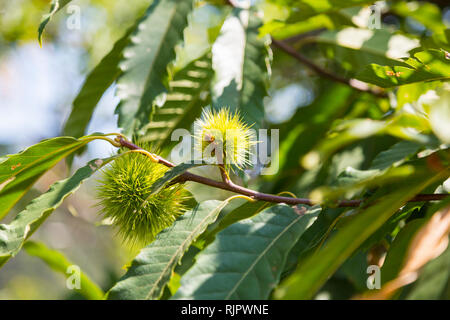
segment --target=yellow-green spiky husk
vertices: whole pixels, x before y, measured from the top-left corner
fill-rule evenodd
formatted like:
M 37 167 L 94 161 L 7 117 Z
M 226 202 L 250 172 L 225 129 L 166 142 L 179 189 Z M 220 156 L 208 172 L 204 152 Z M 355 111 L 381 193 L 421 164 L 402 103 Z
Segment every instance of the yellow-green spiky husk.
M 257 142 L 250 126 L 243 122 L 238 112 L 232 112 L 227 108 L 222 108 L 219 110 L 213 110 L 205 109 L 202 114 L 201 118 L 195 122 L 196 131 L 194 137 L 197 150 L 201 152 L 204 158 L 206 148 L 212 143 L 216 143 L 222 147 L 222 156 L 218 159 L 203 159 L 210 163 L 216 160 L 220 161 L 225 165 L 227 169 L 232 169 L 233 166 L 239 169 L 242 169 L 249 165 L 249 157 L 251 149 Z M 213 156 L 218 157 L 214 153 Z
M 151 242 L 159 232 L 173 224 L 177 217 L 183 214 L 185 209 L 183 204 L 188 197 L 188 193 L 181 184 L 174 184 L 162 189 L 157 193 L 150 195 L 152 187 L 155 181 L 162 177 L 168 168 L 160 164 L 154 163 L 147 156 L 137 153 L 129 153 L 115 160 L 112 165 L 104 170 L 97 193 L 104 217 L 112 219 L 113 224 L 126 242 L 132 245 L 145 245 Z

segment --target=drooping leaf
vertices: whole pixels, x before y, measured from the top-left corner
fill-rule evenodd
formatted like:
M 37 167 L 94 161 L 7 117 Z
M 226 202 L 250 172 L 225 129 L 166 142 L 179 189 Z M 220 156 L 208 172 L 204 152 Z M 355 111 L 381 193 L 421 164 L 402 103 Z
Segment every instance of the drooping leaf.
M 171 277 L 174 269 L 186 251 L 199 235 L 201 235 L 209 224 L 213 223 L 222 209 L 227 205 L 228 201 L 209 200 L 199 204 L 193 209 L 187 212 L 174 223 L 174 225 L 161 232 L 151 244 L 141 250 L 139 254 L 132 262 L 131 266 L 123 277 L 114 286 L 108 293 L 108 299 L 128 299 L 151 300 L 158 299 L 162 294 L 164 289 Z
M 373 233 L 380 227 L 409 199 L 418 193 L 430 184 L 440 180 L 448 176 L 449 171 L 445 170 L 438 173 L 431 173 L 426 171 L 414 173 L 415 178 L 410 181 L 404 180 L 404 188 L 385 196 L 373 205 L 367 208 L 361 208 L 349 222 L 343 227 L 329 240 L 324 248 L 301 263 L 295 272 L 283 282 L 275 292 L 276 299 L 310 299 L 325 282 L 350 255 Z
M 169 82 L 169 91 L 166 97 L 165 103 L 160 107 L 156 107 L 151 122 L 144 128 L 146 132 L 142 140 L 153 143 L 161 148 L 167 146 L 171 141 L 171 135 L 175 129 L 185 129 L 189 130 L 191 125 L 194 121 L 201 113 L 202 107 L 206 106 L 210 100 L 210 82 L 213 75 L 210 52 L 195 60 L 179 71 L 174 75 L 173 80 Z
M 78 139 L 70 137 L 59 137 L 45 140 L 24 150 L 20 153 L 7 156 L 6 160 L 0 163 L 0 219 L 5 216 L 14 205 L 27 191 L 37 180 L 43 174 L 61 160 L 87 144 L 90 140 L 89 136 Z
M 213 87 L 213 107 L 218 109 L 225 107 L 238 111 L 246 122 L 256 130 L 260 128 L 264 117 L 264 110 L 263 99 L 267 94 L 267 83 L 270 73 L 271 52 L 268 46 L 268 38 L 259 38 L 258 29 L 261 25 L 261 21 L 254 10 L 244 10 L 236 8 L 225 22 L 213 48 L 213 67 L 216 73 L 216 81 Z
M 74 263 L 70 261 L 59 251 L 48 248 L 44 243 L 31 241 L 27 241 L 23 247 L 24 249 L 29 255 L 37 257 L 47 264 L 51 269 L 64 275 L 67 277 L 71 276 L 71 273 L 68 273 L 69 267 L 74 265 Z M 84 272 L 80 272 L 80 285 L 79 290 L 76 286 L 74 290 L 89 300 L 99 300 L 103 299 L 104 294 L 97 284 L 92 281 Z
M 182 39 L 183 31 L 187 24 L 187 17 L 192 8 L 192 0 L 155 0 L 147 11 L 145 16 L 138 24 L 135 31 L 131 35 L 131 42 L 123 51 L 124 58 L 119 66 L 122 72 L 117 82 L 117 96 L 122 100 L 115 111 L 119 115 L 118 124 L 126 135 L 130 135 L 136 133 L 144 127 L 150 120 L 153 110 L 155 98 L 166 91 L 164 83 L 168 74 L 167 69 L 168 64 L 175 58 L 175 45 Z
M 172 299 L 267 299 L 270 293 L 277 284 L 284 266 L 289 251 L 301 235 L 316 218 L 318 213 L 299 215 L 291 207 L 284 205 L 277 205 L 263 211 L 254 217 L 234 224 L 218 233 L 214 242 L 197 255 L 195 264 L 181 279 L 181 285 Z
M 0 225 L 0 267 L 4 265 L 10 258 L 15 256 L 20 250 L 24 243 L 45 220 L 63 201 L 67 197 L 78 189 L 83 182 L 104 165 L 111 161 L 114 157 L 103 159 L 98 159 L 90 161 L 87 165 L 77 170 L 74 175 L 66 179 L 54 183 L 47 192 L 36 198 L 22 211 L 21 211 L 11 223 L 6 225 L 4 224 Z
M 384 66 L 377 64 L 371 64 L 365 67 L 356 77 L 357 79 L 386 88 L 424 81 L 442 80 L 446 80 L 450 79 L 450 69 L 448 61 L 450 57 L 447 52 L 431 49 L 430 50 L 418 52 L 414 54 L 414 58 L 410 58 L 405 61 L 406 66 L 399 65 L 389 66 Z
M 46 26 L 53 16 L 55 14 L 63 8 L 70 2 L 73 0 L 52 0 L 50 11 L 49 13 L 43 16 L 42 20 L 38 29 L 38 40 L 40 45 L 42 46 L 42 35 L 44 30 Z

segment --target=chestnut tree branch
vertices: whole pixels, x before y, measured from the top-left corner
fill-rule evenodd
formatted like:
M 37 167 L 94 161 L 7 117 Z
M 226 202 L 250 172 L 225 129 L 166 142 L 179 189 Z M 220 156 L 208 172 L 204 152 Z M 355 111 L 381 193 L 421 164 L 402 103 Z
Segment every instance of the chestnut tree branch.
M 332 73 L 325 69 L 317 65 L 306 57 L 284 42 L 279 40 L 277 40 L 272 37 L 271 40 L 272 44 L 285 52 L 307 67 L 315 72 L 320 75 L 330 79 L 336 82 L 342 83 L 355 89 L 362 92 L 366 92 L 374 95 L 380 97 L 387 97 L 386 93 L 379 88 L 372 89 L 365 83 L 356 79 L 348 79 Z M 236 7 L 232 0 L 226 0 L 225 3 L 232 7 Z M 303 35 L 299 35 L 296 37 L 300 37 Z
M 250 197 L 253 199 L 258 200 L 275 203 L 283 203 L 291 205 L 301 204 L 308 205 L 316 205 L 309 198 L 297 198 L 280 196 L 263 193 L 234 184 L 229 178 L 223 181 L 218 181 L 214 180 L 188 172 L 185 172 L 178 177 L 176 182 L 183 183 L 181 182 L 191 181 L 240 194 Z M 407 202 L 416 202 L 440 200 L 446 198 L 449 194 L 418 194 Z M 340 200 L 337 204 L 338 207 L 357 207 L 361 205 L 364 200 L 360 199 L 354 200 Z M 123 137 L 117 137 L 116 140 L 122 146 L 131 150 L 136 150 L 141 148 L 129 141 L 124 139 Z M 174 167 L 175 165 L 169 161 L 157 155 L 155 156 L 159 163 L 170 168 Z
M 361 81 L 354 79 L 348 79 L 332 73 L 325 69 L 317 65 L 306 57 L 284 42 L 272 38 L 272 44 L 288 54 L 304 65 L 318 74 L 325 77 L 330 79 L 336 82 L 342 83 L 351 87 L 356 90 L 369 93 L 380 97 L 384 97 L 386 96 L 385 92 L 384 92 L 379 89 L 372 89 L 365 83 Z

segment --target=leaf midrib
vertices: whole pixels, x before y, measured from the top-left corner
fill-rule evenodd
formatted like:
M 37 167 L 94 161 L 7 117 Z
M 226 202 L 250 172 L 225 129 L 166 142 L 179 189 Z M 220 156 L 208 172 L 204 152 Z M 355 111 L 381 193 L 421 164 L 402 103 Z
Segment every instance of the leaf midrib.
M 155 61 L 160 57 L 162 44 L 166 42 L 162 40 L 167 39 L 167 35 L 172 25 L 174 17 L 177 11 L 176 3 L 172 3 L 173 6 L 171 10 L 170 8 L 171 13 L 169 15 L 170 19 L 168 19 L 168 23 L 167 23 L 163 33 L 161 35 L 159 43 L 157 46 L 157 49 L 155 53 L 154 58 L 150 64 L 149 72 L 147 75 L 145 86 L 140 99 L 138 111 L 137 109 L 136 114 L 140 114 L 144 108 L 142 99 L 143 99 L 147 90 L 150 86 L 149 81 L 153 72 Z M 138 120 L 137 120 L 135 116 L 132 124 L 132 128 L 134 128 Z
M 174 253 L 164 269 L 160 273 L 160 275 L 154 283 L 147 295 L 146 294 L 145 300 L 149 300 L 150 297 L 156 289 L 161 281 L 163 277 L 170 269 L 175 260 L 180 253 L 181 252 L 185 251 L 183 249 L 187 242 L 193 238 L 197 231 L 201 229 L 206 220 L 211 216 L 216 213 L 218 209 L 222 207 L 225 204 L 223 203 L 217 206 L 214 210 L 212 210 L 210 214 L 206 215 L 204 219 L 202 219 L 200 223 L 190 232 L 189 236 L 185 239 Z
M 300 220 L 303 216 L 299 216 L 295 219 L 285 228 L 277 235 L 261 253 L 250 266 L 247 270 L 242 276 L 224 299 L 225 300 L 231 299 L 230 298 L 233 293 L 234 295 L 234 293 L 250 272 L 259 262 L 278 240 L 281 236 L 285 234 L 290 228 Z
M 10 178 L 11 177 L 16 176 L 23 171 L 29 168 L 38 162 L 50 157 L 55 154 L 59 152 L 62 152 L 70 150 L 71 148 L 75 148 L 77 143 L 80 143 L 80 147 L 81 145 L 85 144 L 83 142 L 85 141 L 79 141 L 75 140 L 74 142 L 57 150 L 55 150 L 49 153 L 47 153 L 43 155 L 37 159 L 31 162 L 12 174 L 13 175 L 9 174 L 2 175 L 7 177 L 6 179 Z M 22 157 L 27 157 L 27 156 L 20 155 L 20 153 L 15 155 Z M 1 163 L 3 164 L 8 160 L 9 160 L 13 157 L 9 158 L 3 162 Z M 3 178 L 4 177 L 0 178 L 0 182 L 4 182 Z M 32 157 L 33 156 L 28 156 L 28 157 Z M 76 147 L 77 149 L 79 146 Z M 75 151 L 76 149 L 72 150 Z

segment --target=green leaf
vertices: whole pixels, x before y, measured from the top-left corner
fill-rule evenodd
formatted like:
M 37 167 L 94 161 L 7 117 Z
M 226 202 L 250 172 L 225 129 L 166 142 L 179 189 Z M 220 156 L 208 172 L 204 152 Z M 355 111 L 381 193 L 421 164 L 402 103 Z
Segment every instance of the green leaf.
M 420 218 L 409 221 L 398 233 L 390 246 L 381 270 L 382 278 L 382 285 L 383 285 L 396 278 L 407 260 L 410 247 L 414 238 L 421 229 L 430 219 L 436 212 L 446 207 L 450 204 L 450 199 L 445 199 L 432 206 L 426 211 L 426 215 L 424 218 Z
M 407 37 L 401 34 L 396 34 L 391 32 L 387 29 L 375 29 L 371 30 L 367 29 L 350 27 L 340 30 L 329 30 L 322 33 L 318 36 L 314 38 L 314 42 L 319 44 L 326 49 L 325 53 L 329 53 L 329 58 L 339 62 L 344 69 L 356 75 L 363 68 L 371 63 L 392 66 L 408 66 L 400 58 L 409 57 L 409 51 L 420 46 L 420 44 L 418 40 Z
M 370 169 L 376 169 L 383 170 L 388 168 L 392 166 L 397 166 L 401 164 L 410 157 L 415 154 L 421 149 L 421 145 L 415 142 L 411 141 L 400 141 L 388 149 L 382 152 L 376 156 L 371 165 Z
M 174 130 L 183 128 L 189 130 L 194 120 L 200 116 L 202 108 L 210 102 L 210 84 L 213 74 L 211 63 L 211 55 L 208 53 L 203 56 L 195 60 L 176 73 L 173 78 L 169 83 L 170 88 L 163 106 L 155 108 L 152 120 L 148 125 L 144 127 L 146 133 L 142 140 L 150 142 L 161 148 L 166 147 L 171 143 L 171 135 Z
M 334 227 L 338 219 L 341 217 L 345 210 L 345 208 L 324 208 L 323 210 L 317 206 L 309 209 L 310 213 L 317 213 L 318 217 L 314 222 L 301 236 L 289 253 L 284 270 L 282 274 L 283 278 L 294 270 L 299 262 L 303 260 L 306 255 L 310 254 L 312 250 L 316 249 L 328 236 Z
M 408 252 L 408 249 L 412 239 L 413 239 L 417 232 L 424 224 L 426 222 L 425 219 L 416 219 L 406 224 L 406 226 L 401 229 L 390 246 L 381 270 L 382 278 L 382 284 L 386 284 L 388 282 L 392 280 L 396 277 L 403 266 L 404 262 L 405 256 Z
M 434 33 L 431 37 L 423 38 L 421 39 L 422 47 L 428 49 L 443 49 L 447 51 L 447 52 L 450 51 L 450 28 L 446 28 L 446 29 L 439 32 Z
M 301 263 L 295 272 L 281 284 L 274 294 L 277 299 L 311 299 L 314 295 L 326 281 L 338 268 L 365 240 L 385 223 L 404 203 L 429 185 L 448 176 L 448 170 L 439 173 L 419 172 L 414 173 L 414 179 L 409 180 L 403 180 L 403 188 L 385 196 L 369 208 L 361 208 L 348 223 L 337 232 L 334 237 L 330 239 L 322 250 L 311 256 Z
M 4 224 L 0 225 L 0 267 L 4 265 L 8 260 L 19 252 L 24 243 L 45 220 L 63 201 L 67 197 L 78 189 L 83 181 L 87 179 L 101 167 L 111 161 L 114 157 L 103 159 L 98 159 L 90 161 L 87 165 L 77 170 L 72 177 L 54 183 L 47 192 L 36 198 L 22 211 L 21 211 L 11 223 L 7 225 Z
M 307 168 L 313 168 L 330 157 L 336 151 L 354 142 L 378 135 L 390 135 L 402 139 L 416 142 L 423 145 L 435 147 L 435 139 L 429 135 L 431 128 L 429 121 L 421 115 L 417 114 L 403 112 L 399 112 L 383 120 L 371 120 L 370 118 L 362 119 L 354 119 L 346 121 L 342 121 L 335 129 L 336 131 L 329 133 L 329 138 L 321 141 L 316 149 L 307 154 L 302 160 L 302 164 Z
M 274 39 L 281 40 L 301 34 L 313 31 L 321 28 L 334 29 L 344 26 L 354 26 L 350 18 L 345 15 L 337 12 L 326 14 L 322 14 L 294 23 L 288 24 L 284 22 L 276 20 L 265 24 L 259 29 L 262 35 L 270 34 Z
M 278 282 L 289 252 L 292 247 L 301 235 L 317 217 L 317 213 L 300 215 L 296 213 L 294 209 L 286 205 L 277 205 L 263 211 L 254 217 L 234 224 L 217 234 L 216 240 L 196 256 L 196 264 L 181 278 L 181 285 L 173 299 L 215 299 L 219 300 L 240 299 L 267 299 Z
M 69 3 L 72 0 L 52 0 L 52 1 L 49 13 L 43 16 L 42 20 L 38 29 L 38 40 L 40 45 L 42 46 L 42 35 L 44 30 L 46 26 L 53 16 L 55 14 Z
M 118 65 L 123 53 L 124 48 L 128 44 L 130 35 L 135 26 L 127 31 L 124 36 L 117 41 L 111 50 L 90 73 L 87 77 L 77 96 L 73 101 L 72 110 L 65 124 L 63 131 L 65 135 L 76 137 L 80 137 L 84 135 L 95 108 L 104 93 L 118 77 L 121 72 Z
M 305 19 L 319 14 L 337 11 L 341 9 L 358 6 L 359 5 L 370 4 L 374 2 L 369 0 L 302 0 L 298 1 L 290 0 L 282 0 L 278 2 L 284 3 L 289 6 L 292 11 L 288 21 L 296 21 Z
M 150 194 L 153 194 L 158 192 L 163 188 L 172 180 L 179 176 L 185 172 L 190 169 L 201 165 L 202 164 L 188 163 L 183 163 L 181 164 L 176 166 L 170 169 L 159 179 L 152 185 L 152 189 Z
M 206 244 L 211 243 L 214 239 L 217 233 L 223 230 L 229 226 L 242 220 L 248 219 L 257 214 L 262 210 L 271 205 L 263 201 L 255 201 L 253 202 L 247 202 L 228 213 L 219 221 L 215 227 L 208 231 L 203 234 L 201 238 L 204 239 Z
M 441 81 L 432 81 L 428 82 L 417 82 L 400 86 L 396 92 L 397 98 L 397 102 L 396 109 L 399 110 L 407 103 L 413 103 L 417 101 L 420 97 L 428 91 L 435 89 L 441 85 Z
M 139 254 L 132 262 L 131 266 L 123 277 L 114 286 L 108 293 L 108 299 L 139 299 L 152 300 L 157 299 L 161 296 L 166 285 L 169 281 L 172 275 L 174 269 L 186 251 L 199 235 L 203 233 L 208 225 L 214 222 L 222 209 L 227 205 L 229 200 L 222 201 L 210 200 L 201 203 L 191 210 L 187 212 L 176 221 L 174 225 L 162 231 L 151 244 L 142 249 Z
M 349 107 L 352 91 L 349 87 L 339 84 L 328 87 L 326 92 L 324 92 L 309 106 L 300 108 L 294 116 L 292 121 L 293 126 L 289 128 L 288 134 L 280 143 L 280 148 L 275 157 L 274 161 L 278 162 L 281 173 L 296 168 L 300 167 L 299 159 L 306 154 L 322 139 L 326 136 L 326 132 L 331 128 L 333 121 L 343 115 Z M 309 139 L 303 139 L 306 135 Z
M 53 270 L 69 277 L 71 273 L 67 273 L 69 267 L 75 264 L 68 260 L 63 254 L 56 250 L 51 249 L 41 242 L 27 241 L 23 247 L 24 249 L 29 255 L 37 257 L 47 264 Z M 86 298 L 92 300 L 99 300 L 103 299 L 104 294 L 97 284 L 94 283 L 85 273 L 81 272 L 80 275 L 80 288 L 74 288 L 74 290 Z
M 382 66 L 378 64 L 371 64 L 365 67 L 365 69 L 356 76 L 357 79 L 386 88 L 424 81 L 442 80 L 446 80 L 450 79 L 450 67 L 448 62 L 449 56 L 447 52 L 431 49 L 430 50 L 418 52 L 414 54 L 414 58 L 407 59 L 405 62 L 407 66 L 396 65 L 394 66 Z
M 362 190 L 385 186 L 394 183 L 400 179 L 405 178 L 415 173 L 414 167 L 410 165 L 405 165 L 403 166 L 390 168 L 384 171 L 374 170 L 358 170 L 348 167 L 339 177 L 339 186 L 322 186 L 314 190 L 311 195 L 317 202 L 326 201 L 336 201 L 342 198 L 351 198 Z
M 155 0 L 147 11 L 145 17 L 141 19 L 131 37 L 131 42 L 123 51 L 124 58 L 120 64 L 122 73 L 117 82 L 117 96 L 122 100 L 115 111 L 119 115 L 118 122 L 119 127 L 123 128 L 123 134 L 130 135 L 139 132 L 150 120 L 153 110 L 155 98 L 166 91 L 164 83 L 168 74 L 167 69 L 168 64 L 175 58 L 175 45 L 183 38 L 183 31 L 187 24 L 187 17 L 192 9 L 192 0 Z
M 84 146 L 92 140 L 89 135 L 80 139 L 76 139 L 71 137 L 59 137 L 45 140 L 24 150 L 20 153 L 12 155 L 8 155 L 6 160 L 0 163 L 0 219 L 5 216 L 14 205 L 45 172 L 51 168 L 62 159 Z
M 439 300 L 437 299 L 449 300 L 449 295 L 448 288 L 450 281 L 450 245 L 440 256 L 427 263 L 421 271 L 420 275 L 417 281 L 413 284 L 411 289 L 408 293 L 405 298 L 409 300 Z
M 432 3 L 426 2 L 418 2 L 408 3 L 403 1 L 399 1 L 392 4 L 391 9 L 396 15 L 402 16 L 411 19 L 411 18 L 419 22 L 426 27 L 436 33 L 441 32 L 445 29 L 442 16 L 440 10 L 438 6 Z
M 233 110 L 238 110 L 246 123 L 252 125 L 255 130 L 260 128 L 264 119 L 264 107 L 263 100 L 267 93 L 267 84 L 270 74 L 271 51 L 268 45 L 268 38 L 259 38 L 258 29 L 261 25 L 261 21 L 254 10 L 243 10 L 235 8 L 225 22 L 213 48 L 213 67 L 216 73 L 216 82 L 213 87 L 213 108 L 227 107 Z

